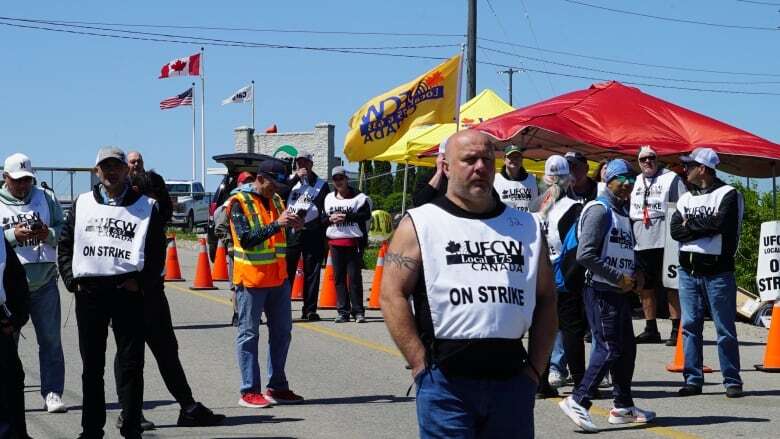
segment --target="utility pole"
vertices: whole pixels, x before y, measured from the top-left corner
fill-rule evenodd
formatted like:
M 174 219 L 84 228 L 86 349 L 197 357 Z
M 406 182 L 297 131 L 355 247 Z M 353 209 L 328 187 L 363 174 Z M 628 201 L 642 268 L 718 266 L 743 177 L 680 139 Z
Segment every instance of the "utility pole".
M 476 35 L 477 31 L 477 0 L 468 0 L 468 17 L 467 40 L 467 100 L 470 100 L 476 96 L 476 53 L 477 39 Z
M 508 101 L 510 106 L 514 105 L 513 104 L 513 74 L 520 71 L 514 69 L 510 67 L 508 70 L 500 71 L 499 70 L 499 74 L 504 74 L 508 75 Z

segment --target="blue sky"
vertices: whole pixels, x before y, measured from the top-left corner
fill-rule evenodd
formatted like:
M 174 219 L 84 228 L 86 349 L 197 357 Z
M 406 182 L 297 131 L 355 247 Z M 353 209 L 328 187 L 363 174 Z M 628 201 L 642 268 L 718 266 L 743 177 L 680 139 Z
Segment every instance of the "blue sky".
M 159 101 L 187 89 L 191 78 L 156 79 L 161 66 L 169 60 L 195 53 L 201 45 L 98 38 L 0 26 L 0 153 L 26 152 L 37 166 L 91 166 L 98 146 L 109 144 L 143 151 L 147 164 L 171 178 L 186 178 L 190 175 L 191 109 L 159 110 Z M 479 50 L 477 60 L 572 75 L 686 87 L 780 93 L 780 83 L 751 85 L 690 83 L 668 80 L 780 82 L 780 57 L 776 56 L 780 35 L 777 31 L 740 30 L 671 22 L 594 9 L 562 0 L 478 0 L 480 37 L 551 50 L 644 63 L 710 70 L 776 74 L 772 76 L 731 75 L 666 69 L 600 61 L 481 41 L 479 45 L 515 54 L 511 55 Z M 369 98 L 410 79 L 438 63 L 431 60 L 296 50 L 206 46 L 207 102 L 207 156 L 233 151 L 233 127 L 250 123 L 250 105 L 219 106 L 220 101 L 251 80 L 256 80 L 258 130 L 276 122 L 281 131 L 310 131 L 318 121 L 336 124 L 336 147 L 340 152 L 350 115 Z M 147 1 L 124 2 L 94 0 L 74 2 L 3 2 L 2 17 L 121 23 L 366 32 L 466 34 L 466 0 L 371 2 L 349 0 L 265 2 Z M 463 37 L 342 35 L 134 28 L 142 31 L 252 42 L 327 47 L 372 47 L 446 44 L 452 47 L 386 51 L 447 58 L 458 51 Z M 642 86 L 643 90 L 773 140 L 780 141 L 777 106 L 780 95 L 747 95 L 701 92 Z M 660 16 L 725 24 L 774 28 L 780 24 L 779 7 L 734 0 L 671 0 L 639 1 L 582 0 L 587 3 Z M 522 106 L 591 84 L 594 80 L 525 72 L 514 75 L 514 105 Z M 477 89 L 491 88 L 506 98 L 506 77 L 497 74 L 498 66 L 478 66 Z M 518 58 L 514 55 L 615 72 L 601 73 Z M 625 74 L 653 76 L 665 79 L 636 78 Z M 206 181 L 210 191 L 216 179 Z

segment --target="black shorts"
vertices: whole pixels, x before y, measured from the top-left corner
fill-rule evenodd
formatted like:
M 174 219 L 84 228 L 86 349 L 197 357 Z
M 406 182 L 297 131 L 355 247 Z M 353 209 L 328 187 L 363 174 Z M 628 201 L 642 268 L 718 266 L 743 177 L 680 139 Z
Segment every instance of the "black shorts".
M 664 248 L 657 248 L 638 251 L 635 251 L 636 267 L 637 272 L 643 272 L 645 279 L 643 289 L 647 290 L 652 289 L 658 289 L 663 287 L 663 262 Z

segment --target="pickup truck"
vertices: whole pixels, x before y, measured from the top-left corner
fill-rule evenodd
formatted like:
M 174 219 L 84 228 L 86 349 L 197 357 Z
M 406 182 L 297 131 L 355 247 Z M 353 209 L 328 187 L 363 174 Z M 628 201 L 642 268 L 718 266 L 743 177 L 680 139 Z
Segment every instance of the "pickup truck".
M 194 231 L 196 226 L 205 225 L 208 223 L 209 215 L 209 200 L 203 186 L 200 182 L 188 180 L 167 180 L 166 187 L 170 195 L 173 205 L 173 213 L 170 225 L 182 227 L 188 231 Z

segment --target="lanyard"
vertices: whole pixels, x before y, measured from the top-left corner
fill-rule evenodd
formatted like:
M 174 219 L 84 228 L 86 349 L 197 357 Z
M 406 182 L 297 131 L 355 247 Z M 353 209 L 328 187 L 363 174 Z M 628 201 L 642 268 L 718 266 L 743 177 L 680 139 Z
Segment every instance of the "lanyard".
M 646 226 L 650 225 L 650 221 L 648 205 L 648 199 L 650 192 L 651 186 L 655 183 L 658 173 L 652 177 L 649 185 L 647 184 L 647 180 L 644 174 L 642 176 L 643 183 L 645 187 L 644 186 L 643 203 L 643 224 Z

